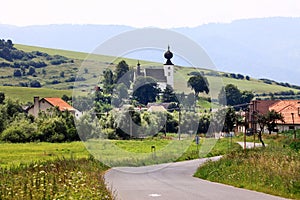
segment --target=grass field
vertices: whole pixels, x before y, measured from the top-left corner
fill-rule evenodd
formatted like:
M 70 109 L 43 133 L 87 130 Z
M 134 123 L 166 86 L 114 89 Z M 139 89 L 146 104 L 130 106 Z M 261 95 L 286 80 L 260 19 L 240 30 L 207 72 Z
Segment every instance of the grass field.
M 30 143 L 20 144 L 0 143 L 0 199 L 14 199 L 18 196 L 23 199 L 46 199 L 75 197 L 79 199 L 89 196 L 92 200 L 97 195 L 103 197 L 102 199 L 111 199 L 112 195 L 104 188 L 102 172 L 108 168 L 102 164 L 98 160 L 109 166 L 138 166 L 194 159 L 201 157 L 223 155 L 228 154 L 220 162 L 208 163 L 196 173 L 196 176 L 237 186 L 292 198 L 299 198 L 299 186 L 300 177 L 298 177 L 300 168 L 299 161 L 299 155 L 282 149 L 283 139 L 272 136 L 265 136 L 264 141 L 275 148 L 263 150 L 259 149 L 250 151 L 245 155 L 240 146 L 235 142 L 243 140 L 242 134 L 232 138 L 225 138 L 217 140 L 201 138 L 198 148 L 193 140 L 183 135 L 183 140 L 176 140 L 176 135 L 170 134 L 167 139 L 155 138 L 150 138 L 142 140 L 123 140 L 99 141 L 93 140 L 85 143 L 81 142 L 61 143 Z M 253 137 L 247 137 L 247 141 L 253 141 Z M 257 167 L 264 162 L 262 169 Z M 293 181 L 286 182 L 286 177 Z M 209 154 L 203 154 L 209 150 Z M 248 179 L 250 182 L 242 182 Z M 272 188 L 276 188 L 275 194 Z M 155 150 L 151 147 L 155 145 Z M 255 181 L 260 181 L 257 185 Z
M 27 103 L 28 102 L 33 102 L 33 98 L 34 96 L 38 96 L 42 98 L 45 97 L 62 97 L 63 95 L 72 96 L 72 90 L 58 90 L 46 88 L 28 88 L 20 87 L 4 86 L 0 86 L 0 92 L 4 92 L 6 98 L 10 98 L 16 100 L 18 99 L 21 102 Z
M 50 160 L 54 160 L 58 158 L 86 158 L 90 155 L 82 142 L 73 142 L 71 143 L 18 143 L 20 144 L 2 143 L 0 145 L 0 167 L 5 167 L 16 166 L 22 163 L 28 163 L 42 161 Z
M 61 143 L 26 143 L 22 144 L 0 143 L 0 167 L 8 167 L 17 166 L 21 164 L 27 164 L 33 162 L 52 160 L 59 158 L 72 158 L 76 159 L 89 157 L 91 155 L 110 166 L 141 166 L 169 162 L 189 160 L 199 158 L 199 156 L 215 156 L 225 154 L 232 150 L 238 149 L 239 145 L 230 142 L 227 138 L 220 140 L 215 140 L 201 139 L 201 143 L 198 147 L 201 154 L 197 151 L 197 147 L 194 141 L 188 139 L 179 141 L 178 140 L 160 139 L 130 140 L 91 141 L 85 143 L 81 142 Z M 150 148 L 155 145 L 155 149 Z

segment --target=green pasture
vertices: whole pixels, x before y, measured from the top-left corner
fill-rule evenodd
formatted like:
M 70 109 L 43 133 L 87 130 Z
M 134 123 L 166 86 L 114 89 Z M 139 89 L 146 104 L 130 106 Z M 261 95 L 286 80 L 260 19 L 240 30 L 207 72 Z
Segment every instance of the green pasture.
M 202 138 L 198 148 L 192 138 L 186 137 L 181 140 L 177 138 L 169 139 L 158 139 L 128 140 L 93 140 L 85 142 L 55 143 L 20 143 L 16 144 L 8 143 L 0 143 L 0 167 L 16 166 L 22 163 L 28 163 L 40 161 L 53 160 L 59 158 L 86 158 L 91 155 L 97 159 L 110 166 L 140 166 L 170 162 L 189 160 L 201 157 L 222 155 L 233 149 L 237 148 L 236 144 L 230 145 L 230 141 L 226 138 L 219 140 Z M 152 148 L 153 145 L 155 149 Z
M 0 86 L 0 92 L 4 92 L 6 98 L 10 98 L 15 100 L 19 100 L 21 102 L 25 103 L 29 102 L 33 102 L 33 98 L 34 96 L 45 97 L 62 97 L 63 95 L 72 96 L 72 90 L 58 90 L 47 88 L 32 88 L 22 87 L 4 86 Z

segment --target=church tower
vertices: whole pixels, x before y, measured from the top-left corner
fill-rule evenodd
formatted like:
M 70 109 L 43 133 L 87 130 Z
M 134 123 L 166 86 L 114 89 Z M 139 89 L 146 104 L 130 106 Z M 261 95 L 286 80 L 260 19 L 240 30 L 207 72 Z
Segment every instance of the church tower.
M 170 87 L 174 88 L 174 65 L 171 60 L 172 56 L 173 58 L 173 54 L 170 50 L 170 46 L 168 44 L 168 50 L 165 52 L 164 56 L 167 60 L 165 64 L 164 65 L 164 74 L 167 78 L 167 85 L 172 86 Z

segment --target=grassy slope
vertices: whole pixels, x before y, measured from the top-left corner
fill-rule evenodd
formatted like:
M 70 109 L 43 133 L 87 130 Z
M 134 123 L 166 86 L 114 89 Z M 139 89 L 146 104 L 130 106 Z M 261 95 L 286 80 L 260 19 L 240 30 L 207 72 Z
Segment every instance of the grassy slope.
M 224 77 L 206 76 L 209 82 L 211 89 L 217 92 L 219 88 L 228 84 L 233 84 L 237 86 L 240 90 L 246 90 L 254 92 L 255 94 L 275 92 L 283 91 L 287 91 L 291 90 L 297 93 L 299 90 L 289 88 L 277 85 L 274 85 L 266 84 L 262 81 L 255 79 L 251 78 L 250 82 L 246 80 L 241 80 L 230 78 Z M 175 85 L 176 85 L 180 88 L 184 88 L 189 77 L 187 74 L 193 71 L 199 71 L 208 72 L 208 70 L 199 69 L 193 68 L 187 68 L 189 67 L 184 68 L 180 67 L 180 69 L 175 72 L 175 78 L 176 80 Z
M 6 98 L 9 98 L 17 100 L 18 99 L 19 101 L 27 103 L 28 102 L 32 102 L 34 96 L 38 96 L 42 98 L 45 97 L 62 97 L 64 94 L 68 96 L 72 96 L 72 90 L 57 90 L 46 88 L 28 88 L 20 87 L 4 86 L 0 86 L 0 92 L 4 92 L 6 96 Z
M 51 55 L 60 55 L 73 59 L 84 60 L 86 59 L 95 61 L 106 62 L 110 62 L 117 63 L 121 60 L 123 59 L 131 66 L 136 66 L 138 60 L 126 58 L 117 58 L 114 56 L 100 55 L 96 54 L 92 54 L 81 52 L 70 51 L 68 50 L 54 49 L 42 47 L 24 45 L 20 44 L 13 45 L 17 48 L 26 52 L 37 51 L 39 51 L 47 53 Z M 147 65 L 158 64 L 158 63 L 146 61 Z
M 17 84 L 22 81 L 26 82 L 35 79 L 39 80 L 42 84 L 44 88 L 61 89 L 66 91 L 58 91 L 42 89 L 40 90 L 33 90 L 30 88 L 17 89 L 17 87 L 0 87 L 0 91 L 6 92 L 7 97 L 18 98 L 22 101 L 26 102 L 31 100 L 34 95 L 45 96 L 61 96 L 64 94 L 71 96 L 72 92 L 70 89 L 75 83 L 66 83 L 65 79 L 75 74 L 86 78 L 87 81 L 79 82 L 80 88 L 78 91 L 90 91 L 98 83 L 101 78 L 102 70 L 108 67 L 114 67 L 108 63 L 112 62 L 115 64 L 121 59 L 114 60 L 116 57 L 91 54 L 90 55 L 86 53 L 55 49 L 31 46 L 16 44 L 15 47 L 28 52 L 35 51 L 39 51 L 54 55 L 56 54 L 68 57 L 75 60 L 73 64 L 64 64 L 57 66 L 46 66 L 47 74 L 43 77 L 41 74 L 36 78 L 28 76 L 24 79 L 17 78 L 3 79 L 1 84 L 8 83 Z M 255 79 L 251 79 L 250 81 L 221 77 L 207 76 L 210 84 L 212 97 L 217 99 L 217 95 L 221 87 L 231 83 L 238 86 L 239 90 L 249 90 L 255 93 L 266 93 L 292 90 L 290 88 L 274 85 L 269 85 Z M 175 78 L 174 82 L 175 86 L 179 92 L 189 93 L 193 91 L 187 87 L 187 81 L 189 77 L 187 74 L 193 71 L 202 71 L 206 73 L 209 72 L 208 70 L 185 67 L 175 67 Z M 14 69 L 7 69 L 1 68 L 0 73 L 3 75 L 11 75 Z M 129 59 L 125 58 L 126 62 L 132 67 L 135 66 L 137 61 L 133 59 Z M 152 65 L 160 65 L 162 64 L 142 61 L 142 67 Z M 53 85 L 48 83 L 54 80 L 59 80 L 61 83 Z M 83 73 L 83 68 L 88 68 L 89 72 L 87 74 Z M 59 75 L 63 70 L 65 73 L 65 77 L 60 77 Z M 37 69 L 37 73 L 41 73 L 41 69 Z M 292 89 L 296 94 L 299 90 Z

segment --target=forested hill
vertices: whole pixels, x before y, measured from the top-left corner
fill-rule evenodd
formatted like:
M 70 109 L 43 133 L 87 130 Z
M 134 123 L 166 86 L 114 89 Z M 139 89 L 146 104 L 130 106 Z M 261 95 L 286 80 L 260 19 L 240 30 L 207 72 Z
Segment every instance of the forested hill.
M 230 23 L 212 23 L 190 28 L 185 27 L 170 29 L 184 35 L 190 38 L 203 47 L 220 71 L 224 71 L 250 75 L 252 77 L 274 79 L 279 82 L 288 82 L 293 84 L 300 85 L 300 79 L 298 78 L 300 71 L 300 18 L 292 18 L 274 17 L 273 18 L 247 19 L 234 21 Z M 17 43 L 38 46 L 42 46 L 57 49 L 63 49 L 84 52 L 91 52 L 100 44 L 110 38 L 126 31 L 134 30 L 134 27 L 115 25 L 73 25 L 69 24 L 20 27 L 0 24 L 0 38 L 11 39 Z M 158 61 L 154 56 L 149 55 L 145 60 Z
M 84 73 L 77 75 L 83 61 L 88 55 L 84 53 L 39 47 L 20 45 L 16 45 L 10 40 L 4 40 L 2 39 L 0 43 L 0 69 L 1 73 L 0 80 L 0 85 L 5 86 L 38 87 L 65 90 L 73 89 L 75 80 L 79 82 L 78 87 L 82 87 L 82 90 L 88 91 L 94 88 L 102 79 L 95 74 L 101 74 L 103 70 L 108 67 L 113 68 L 117 65 L 120 59 L 124 59 L 131 67 L 136 66 L 137 60 L 133 59 L 121 58 L 111 63 L 113 57 L 98 55 L 94 55 L 91 59 L 86 61 L 90 67 L 83 69 Z M 191 91 L 187 86 L 186 80 L 195 73 L 200 73 L 208 78 L 212 86 L 217 78 L 222 78 L 224 84 L 231 84 L 236 85 L 239 89 L 251 91 L 260 96 L 268 96 L 273 95 L 282 96 L 293 96 L 299 93 L 299 87 L 288 83 L 283 83 L 267 79 L 259 80 L 249 76 L 237 73 L 218 72 L 202 69 L 196 70 L 192 68 L 177 66 L 175 70 L 175 87 L 177 85 L 180 91 L 190 92 Z M 149 65 L 159 65 L 159 63 L 151 63 L 140 59 L 143 67 Z

